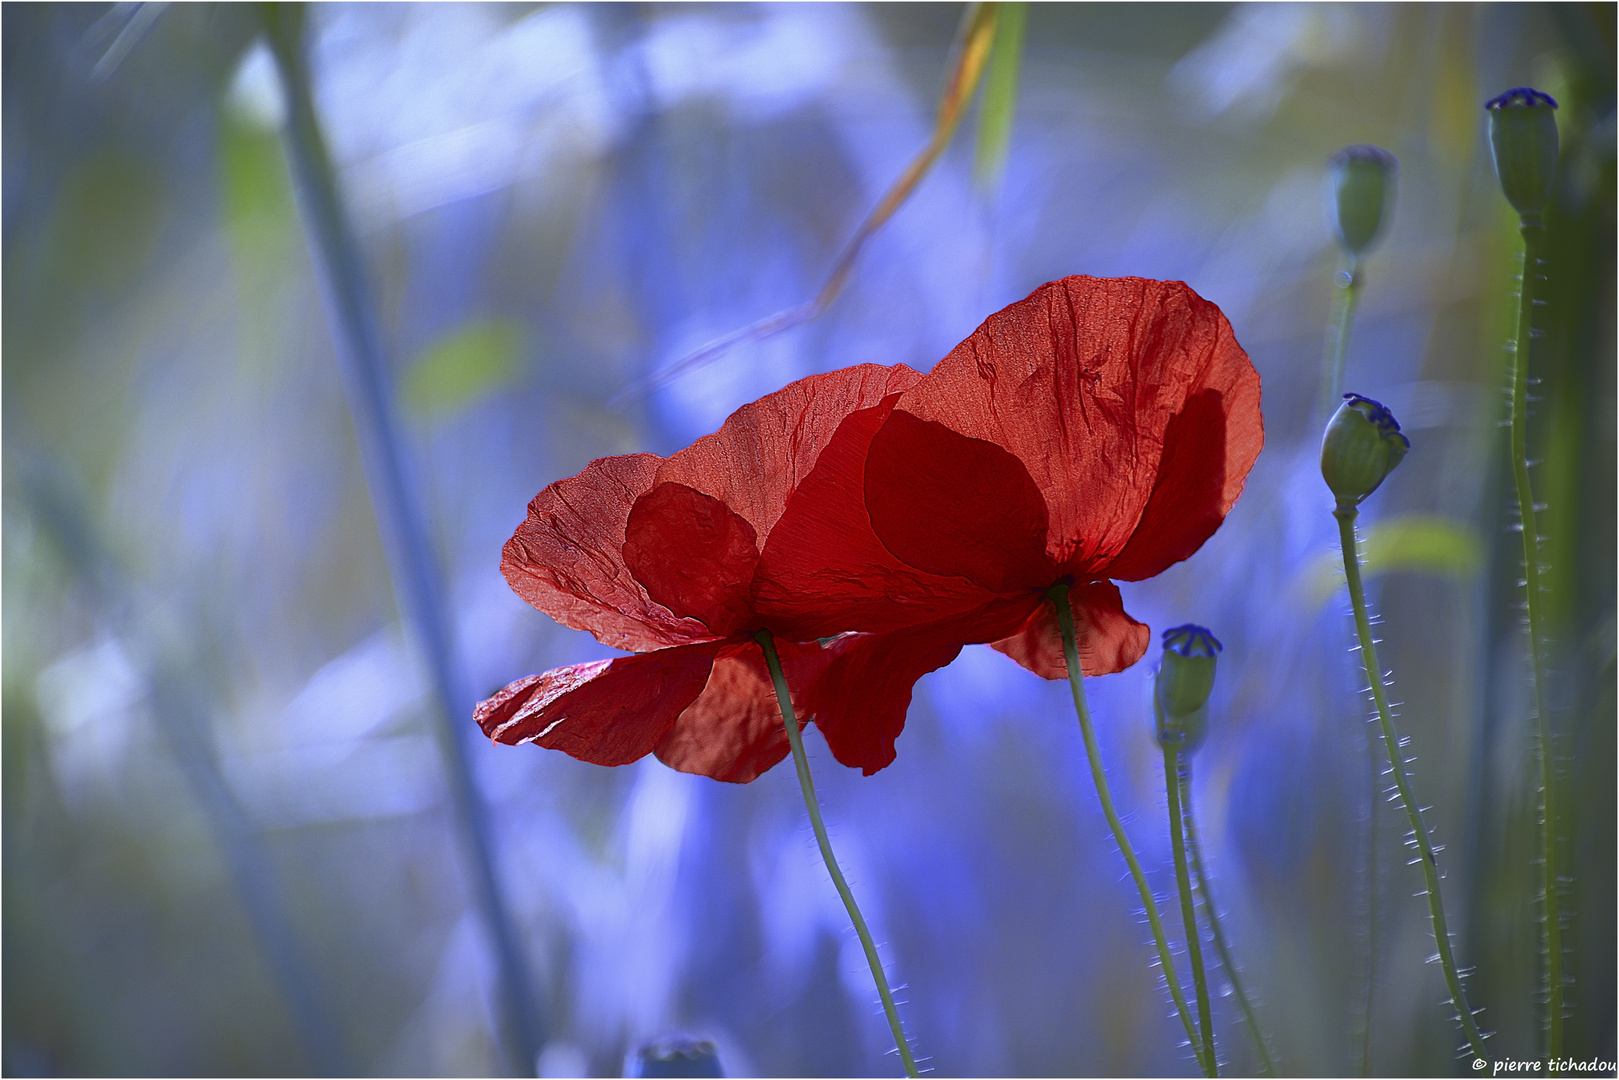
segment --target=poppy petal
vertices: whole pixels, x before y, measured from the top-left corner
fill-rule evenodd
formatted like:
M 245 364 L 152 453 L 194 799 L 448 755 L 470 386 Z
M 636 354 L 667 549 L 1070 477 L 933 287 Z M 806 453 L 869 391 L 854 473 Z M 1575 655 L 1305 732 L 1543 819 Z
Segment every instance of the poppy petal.
M 864 493 L 872 528 L 885 547 L 903 562 L 935 575 L 965 577 L 993 592 L 1050 585 L 1060 575 L 1046 553 L 1047 511 L 1042 495 L 1019 458 L 993 443 L 961 435 L 942 424 L 922 420 L 907 412 L 896 409 L 873 438 L 866 461 Z
M 902 562 L 882 544 L 873 530 L 865 493 L 867 456 L 873 437 L 889 417 L 898 394 L 846 418 L 821 453 L 814 469 L 800 484 L 764 545 L 752 595 L 756 610 L 779 635 L 804 640 L 850 631 L 880 632 L 936 621 L 996 600 L 995 595 L 965 578 L 932 575 Z
M 913 386 L 922 376 L 905 365 L 885 366 L 865 364 L 805 378 L 735 411 L 715 434 L 705 437 L 669 458 L 659 469 L 656 481 L 680 483 L 718 499 L 750 523 L 758 537 L 767 538 L 792 494 L 811 470 L 843 419 L 855 411 L 876 405 L 889 395 Z
M 708 628 L 696 620 L 679 617 L 651 599 L 624 563 L 625 526 L 634 502 L 651 488 L 662 459 L 652 454 L 635 454 L 595 460 L 579 474 L 546 487 L 530 502 L 527 517 L 503 548 L 501 570 L 517 595 L 567 626 L 590 631 L 600 642 L 616 648 L 644 651 L 713 637 Z
M 654 601 L 675 613 L 701 620 L 715 636 L 727 636 L 750 621 L 751 607 L 750 591 L 759 554 L 755 534 L 750 524 L 719 500 L 679 483 L 659 483 L 635 501 L 625 525 L 624 563 Z
M 946 426 L 962 435 L 995 443 L 1021 460 L 1044 498 L 1051 524 L 1046 551 L 1069 572 L 1095 577 L 1121 553 L 1137 528 L 1155 488 L 1168 484 L 1160 469 L 1168 427 L 1191 397 L 1211 388 L 1220 394 L 1219 407 L 1231 415 L 1226 425 L 1221 490 L 1233 500 L 1259 446 L 1258 378 L 1220 310 L 1180 282 L 1072 277 L 1043 285 L 1027 298 L 990 317 L 901 399 L 897 409 Z
M 761 648 L 751 641 L 721 652 L 701 694 L 684 710 L 654 750 L 659 759 L 674 769 L 733 783 L 747 783 L 782 760 L 791 749 L 773 686 Z M 814 643 L 776 642 L 801 728 L 810 716 L 803 694 L 830 662 L 833 655 Z
M 1036 599 L 998 601 L 971 616 L 883 634 L 848 634 L 827 644 L 834 658 L 807 695 L 816 721 L 837 761 L 871 775 L 896 759 L 895 741 L 903 729 L 915 682 L 922 676 L 951 662 L 965 644 L 996 639 L 1023 622 Z
M 1083 675 L 1091 677 L 1121 672 L 1141 659 L 1150 644 L 1150 628 L 1125 613 L 1119 589 L 1109 581 L 1071 587 L 1069 598 L 1075 624 L 1075 637 Z M 1020 629 L 1010 636 L 989 644 L 1039 676 L 1049 679 L 1065 679 L 1068 675 L 1061 634 L 1054 603 L 1048 599 L 1031 614 Z
M 1136 581 L 1149 578 L 1196 552 L 1218 528 L 1240 494 L 1246 476 L 1261 448 L 1263 436 L 1258 407 L 1258 378 L 1226 391 L 1240 402 L 1232 407 L 1220 391 L 1208 388 L 1189 397 L 1184 408 L 1168 423 L 1155 486 L 1135 531 L 1125 548 L 1102 572 L 1111 579 Z M 1237 422 L 1245 425 L 1241 431 L 1232 429 Z
M 581 760 L 611 767 L 632 762 L 653 751 L 681 714 L 702 692 L 721 643 L 704 643 L 567 666 L 518 680 L 475 708 L 475 721 L 493 741 L 510 744 L 531 743 L 563 751 Z

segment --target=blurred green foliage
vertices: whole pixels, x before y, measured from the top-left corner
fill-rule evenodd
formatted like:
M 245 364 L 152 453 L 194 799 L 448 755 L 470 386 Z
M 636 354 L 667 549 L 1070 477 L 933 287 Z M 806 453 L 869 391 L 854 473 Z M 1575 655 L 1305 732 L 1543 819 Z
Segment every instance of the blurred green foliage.
M 1391 572 L 1418 572 L 1465 580 L 1479 571 L 1483 566 L 1484 546 L 1476 532 L 1464 524 L 1426 514 L 1406 514 L 1380 520 L 1362 529 L 1361 557 L 1365 576 L 1369 578 Z M 1344 587 L 1341 557 L 1323 551 L 1302 575 L 1303 588 L 1312 609 L 1318 608 Z
M 1026 4 L 1018 0 L 1009 0 L 1000 4 L 995 40 L 984 76 L 975 149 L 974 180 L 983 188 L 993 191 L 998 184 L 1009 152 L 1017 98 L 1018 77 L 1022 59 L 1024 33 L 1026 22 Z
M 456 413 L 470 404 L 494 392 L 517 375 L 523 343 L 522 326 L 510 320 L 480 320 L 468 324 L 433 343 L 410 367 L 404 376 L 401 388 L 402 401 L 412 414 L 423 419 L 435 419 Z

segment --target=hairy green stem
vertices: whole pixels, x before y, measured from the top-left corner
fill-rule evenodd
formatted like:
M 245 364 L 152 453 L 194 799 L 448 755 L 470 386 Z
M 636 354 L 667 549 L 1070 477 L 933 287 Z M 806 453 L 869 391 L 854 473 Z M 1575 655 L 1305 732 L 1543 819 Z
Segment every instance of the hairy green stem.
M 1347 267 L 1343 272 L 1347 277 L 1337 288 L 1334 303 L 1334 313 L 1328 336 L 1324 407 L 1325 415 L 1330 416 L 1337 407 L 1342 392 L 1344 368 L 1351 325 L 1363 282 L 1356 258 L 1349 254 Z
M 1366 748 L 1369 762 L 1366 864 L 1367 914 L 1365 989 L 1362 1010 L 1360 1075 L 1364 1077 L 1371 1076 L 1373 1041 L 1373 1014 L 1378 958 L 1377 930 L 1378 920 L 1379 860 L 1378 856 L 1380 765 L 1376 735 L 1368 731 Z
M 913 1054 L 906 1038 L 876 946 L 836 859 L 822 818 L 794 708 L 773 637 L 768 630 L 760 630 L 754 636 L 764 653 L 788 736 L 800 786 L 818 845 L 828 871 L 851 919 L 864 951 L 898 1050 L 908 1077 L 917 1078 L 919 1074 Z
M 1359 513 L 1353 504 L 1341 500 L 1333 512 L 1338 522 L 1344 565 L 1362 657 L 1375 702 L 1385 749 L 1401 801 L 1407 812 L 1424 878 L 1438 955 L 1458 1018 L 1474 1056 L 1486 1058 L 1483 1039 L 1465 995 L 1453 953 L 1440 891 L 1440 881 L 1432 842 L 1410 784 L 1386 692 L 1382 671 L 1377 659 L 1356 549 L 1354 523 Z
M 1071 690 L 1092 776 L 1105 817 L 1137 887 L 1152 929 L 1163 975 L 1190 1043 L 1206 1076 L 1214 1076 L 1213 1063 L 1206 1059 L 1194 1028 L 1191 1014 L 1176 975 L 1166 936 L 1151 889 L 1114 806 L 1084 694 L 1071 606 L 1068 599 L 1069 585 L 1060 583 L 1051 588 L 1048 593 L 1055 605 L 1063 640 L 1065 658 Z
M 1183 832 L 1183 813 L 1179 791 L 1180 754 L 1177 744 L 1167 742 L 1163 747 L 1166 796 L 1174 864 L 1196 998 L 1203 1059 L 1213 1076 L 1217 1070 L 1211 1008 L 1201 946 L 1200 930 L 1197 919 Z
M 1278 1070 L 1267 1040 L 1259 1026 L 1255 1011 L 1243 985 L 1229 945 L 1219 919 L 1218 912 L 1202 857 L 1192 794 L 1191 763 L 1183 757 L 1180 761 L 1178 779 L 1180 798 L 1186 833 L 1186 841 L 1196 885 L 1202 896 L 1216 950 L 1236 997 L 1260 1058 L 1263 1075 L 1269 1077 L 1278 1076 Z
M 1528 367 L 1530 358 L 1534 289 L 1544 228 L 1537 215 L 1523 215 L 1520 231 L 1524 241 L 1524 260 L 1516 336 L 1512 351 L 1512 399 L 1510 447 L 1522 538 L 1534 700 L 1541 780 L 1541 845 L 1544 898 L 1544 945 L 1546 953 L 1548 994 L 1547 1055 L 1553 1059 L 1562 1053 L 1565 997 L 1556 834 L 1557 816 L 1555 756 L 1551 722 L 1544 695 L 1543 618 L 1539 579 L 1538 531 L 1527 460 L 1527 431 Z

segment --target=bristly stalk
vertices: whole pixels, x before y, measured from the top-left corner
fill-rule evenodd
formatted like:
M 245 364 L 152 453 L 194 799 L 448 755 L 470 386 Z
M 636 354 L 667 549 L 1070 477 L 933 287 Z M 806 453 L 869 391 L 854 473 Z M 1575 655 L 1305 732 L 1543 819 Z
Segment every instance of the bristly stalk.
M 1547 978 L 1547 1057 L 1554 1060 L 1562 1053 L 1565 1004 L 1557 848 L 1557 813 L 1555 747 L 1550 714 L 1546 706 L 1542 600 L 1540 596 L 1538 534 L 1527 460 L 1528 369 L 1533 332 L 1532 319 L 1543 234 L 1541 214 L 1556 186 L 1560 151 L 1555 99 L 1535 88 L 1516 86 L 1486 102 L 1492 160 L 1505 198 L 1519 214 L 1524 256 L 1516 334 L 1512 349 L 1512 407 L 1510 423 L 1510 450 L 1521 526 L 1537 738 L 1541 767 L 1541 836 Z
M 1539 580 L 1538 531 L 1527 459 L 1527 432 L 1528 368 L 1532 335 L 1532 316 L 1540 248 L 1545 230 L 1538 215 L 1524 214 L 1520 229 L 1524 242 L 1524 261 L 1516 335 L 1512 350 L 1512 396 L 1510 448 L 1522 538 L 1537 740 L 1540 760 L 1541 802 L 1541 837 L 1544 902 L 1544 927 L 1548 988 L 1547 1055 L 1554 1059 L 1563 1049 L 1564 993 L 1556 827 L 1557 823 L 1555 751 L 1551 721 L 1544 694 L 1543 617 Z
M 1213 1062 L 1205 1058 L 1188 1006 L 1176 975 L 1164 928 L 1151 889 L 1114 806 L 1084 694 L 1068 586 L 1060 582 L 1047 592 L 1054 602 L 1063 640 L 1065 658 L 1071 690 L 1092 776 L 1105 817 L 1137 887 L 1153 933 L 1162 973 L 1190 1043 L 1206 1076 L 1214 1076 Z
M 1375 996 L 1378 958 L 1379 853 L 1378 849 L 1379 817 L 1380 756 L 1378 750 L 1378 736 L 1368 729 L 1365 747 L 1369 765 L 1365 871 L 1367 896 L 1365 985 L 1363 997 L 1360 1060 L 1360 1076 L 1371 1077 L 1373 1041 L 1373 1012 Z
M 1178 746 L 1171 741 L 1163 745 L 1165 786 L 1174 864 L 1187 943 L 1188 955 L 1193 977 L 1202 1047 L 1202 1058 L 1211 1075 L 1215 1075 L 1217 1068 L 1209 993 L 1201 946 L 1201 934 L 1197 919 L 1183 832 L 1184 819 L 1178 777 L 1183 764 Z
M 1186 841 L 1197 889 L 1201 894 L 1215 946 L 1227 978 L 1231 985 L 1261 1061 L 1262 1073 L 1268 1077 L 1277 1077 L 1278 1070 L 1267 1039 L 1259 1025 L 1255 1011 L 1243 985 L 1230 948 L 1219 919 L 1218 910 L 1203 862 L 1192 793 L 1191 762 L 1183 756 L 1180 762 L 1178 781 L 1186 834 Z
M 851 919 L 862 946 L 875 982 L 897 1049 L 908 1077 L 919 1078 L 917 1066 L 897 1012 L 897 1008 L 873 939 L 835 857 L 821 814 L 789 689 L 771 633 L 761 629 L 754 636 L 764 653 L 788 736 L 799 783 L 817 842 L 827 869 Z
M 1397 789 L 1408 816 L 1424 878 L 1438 955 L 1454 1007 L 1473 1054 L 1480 1059 L 1486 1058 L 1483 1038 L 1466 998 L 1453 953 L 1442 901 L 1435 852 L 1418 804 L 1413 795 L 1375 649 L 1356 549 L 1354 524 L 1359 512 L 1352 501 L 1341 497 L 1333 513 L 1338 522 L 1343 560 L 1362 657 L 1374 699 L 1383 741 Z

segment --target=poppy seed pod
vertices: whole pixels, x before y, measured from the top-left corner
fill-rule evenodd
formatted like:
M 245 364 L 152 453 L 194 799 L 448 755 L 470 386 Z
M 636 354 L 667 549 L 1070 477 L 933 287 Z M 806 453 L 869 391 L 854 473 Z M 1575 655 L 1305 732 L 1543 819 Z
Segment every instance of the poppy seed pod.
M 1162 637 L 1164 651 L 1156 678 L 1154 692 L 1158 708 L 1156 737 L 1161 745 L 1178 744 L 1186 751 L 1195 750 L 1205 738 L 1207 727 L 1207 704 L 1215 679 L 1217 656 L 1223 647 L 1210 631 L 1193 623 L 1165 630 Z
M 1390 411 L 1377 401 L 1351 393 L 1329 421 L 1323 440 L 1321 462 L 1323 477 L 1341 504 L 1355 505 L 1367 498 L 1399 464 L 1409 449 L 1410 443 Z
M 1492 156 L 1499 181 L 1509 202 L 1520 215 L 1537 217 L 1551 193 L 1558 165 L 1558 132 L 1555 113 L 1558 103 L 1548 95 L 1528 87 L 1517 87 L 1486 102 Z
M 1394 155 L 1380 147 L 1369 145 L 1352 145 L 1333 155 L 1329 177 L 1329 189 L 1333 202 L 1332 214 L 1339 242 L 1350 255 L 1357 256 L 1370 247 L 1380 233 L 1393 201 L 1398 162 Z

